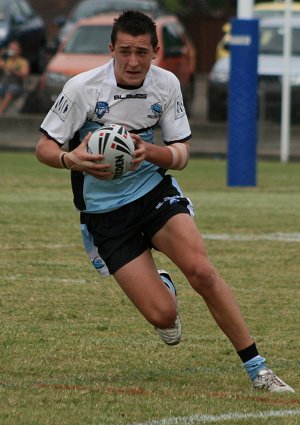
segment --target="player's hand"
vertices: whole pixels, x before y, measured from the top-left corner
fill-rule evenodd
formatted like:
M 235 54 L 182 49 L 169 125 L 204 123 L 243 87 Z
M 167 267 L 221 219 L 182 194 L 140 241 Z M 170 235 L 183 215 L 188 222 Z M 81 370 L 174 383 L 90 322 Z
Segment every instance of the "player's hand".
M 138 169 L 140 166 L 143 160 L 145 160 L 145 155 L 146 151 L 145 142 L 141 139 L 139 135 L 131 133 L 132 134 L 130 134 L 133 140 L 135 145 L 134 158 L 132 162 L 132 166 L 130 167 L 130 171 L 134 171 Z
M 92 133 L 90 131 L 85 137 L 80 145 L 75 149 L 67 154 L 67 159 L 66 161 L 68 166 L 71 170 L 84 172 L 93 176 L 99 179 L 110 179 L 111 177 L 110 165 L 103 163 L 100 164 L 96 161 L 100 161 L 104 159 L 104 156 L 99 154 L 99 155 L 89 153 L 87 150 L 87 145 Z

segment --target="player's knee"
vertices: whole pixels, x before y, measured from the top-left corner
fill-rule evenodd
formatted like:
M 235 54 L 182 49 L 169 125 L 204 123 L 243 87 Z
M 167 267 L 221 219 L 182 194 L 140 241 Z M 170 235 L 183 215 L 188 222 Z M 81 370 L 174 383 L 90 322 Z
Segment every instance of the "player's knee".
M 176 305 L 175 303 L 171 303 L 169 304 L 163 305 L 151 310 L 151 311 L 148 316 L 148 321 L 154 326 L 160 328 L 168 328 L 173 326 L 175 322 L 176 318 Z
M 218 275 L 216 270 L 212 263 L 208 259 L 204 259 L 204 260 L 194 264 L 194 265 L 189 274 L 189 281 L 191 285 L 198 293 L 204 297 L 208 294 L 215 290 L 218 284 Z

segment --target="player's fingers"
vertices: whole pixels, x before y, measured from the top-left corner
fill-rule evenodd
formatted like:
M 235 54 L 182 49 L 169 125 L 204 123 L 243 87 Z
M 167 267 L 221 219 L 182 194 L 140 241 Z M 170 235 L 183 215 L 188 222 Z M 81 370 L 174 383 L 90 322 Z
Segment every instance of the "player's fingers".
M 88 142 L 92 134 L 92 132 L 88 132 L 88 133 L 84 138 L 82 141 L 82 143 L 81 143 L 83 146 L 88 144 Z
M 140 136 L 136 134 L 132 133 L 130 133 L 132 139 L 133 139 L 135 147 L 135 149 L 139 149 L 140 147 L 143 143 L 143 142 Z
M 112 177 L 112 173 L 108 171 L 104 172 L 101 172 L 91 171 L 89 174 L 98 179 L 103 180 L 110 180 Z

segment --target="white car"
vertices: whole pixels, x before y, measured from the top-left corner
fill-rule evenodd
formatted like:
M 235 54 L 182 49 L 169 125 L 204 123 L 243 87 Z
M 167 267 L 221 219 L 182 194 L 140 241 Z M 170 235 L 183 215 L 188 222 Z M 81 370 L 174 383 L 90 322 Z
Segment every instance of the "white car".
M 263 106 L 264 110 L 260 111 L 266 119 L 270 119 L 279 120 L 281 115 L 281 100 L 283 68 L 284 64 L 283 51 L 284 27 L 284 18 L 265 18 L 260 21 L 259 28 L 260 33 L 258 65 L 258 88 L 259 104 Z M 223 121 L 227 119 L 227 97 L 228 83 L 230 76 L 230 55 L 216 61 L 208 77 L 207 94 L 207 117 L 209 121 Z M 295 17 L 291 20 L 292 32 L 292 51 L 290 67 L 291 103 L 291 116 L 292 122 L 300 123 L 300 17 Z

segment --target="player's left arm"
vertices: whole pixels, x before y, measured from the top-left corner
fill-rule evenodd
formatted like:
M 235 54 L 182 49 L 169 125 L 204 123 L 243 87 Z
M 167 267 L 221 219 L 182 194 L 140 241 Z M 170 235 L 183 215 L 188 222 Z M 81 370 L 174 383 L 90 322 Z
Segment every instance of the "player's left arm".
M 136 134 L 131 134 L 132 138 L 134 139 L 136 148 L 135 153 L 135 158 L 132 165 L 139 165 L 142 160 L 146 160 L 164 169 L 182 170 L 187 164 L 189 160 L 190 150 L 189 141 L 175 142 L 166 146 L 161 146 L 145 142 Z
M 159 125 L 165 146 L 143 142 L 137 137 L 135 137 L 136 151 L 136 157 L 140 157 L 164 169 L 181 170 L 185 168 L 189 160 L 190 152 L 190 146 L 189 141 L 191 137 L 191 132 L 189 123 L 186 114 L 179 81 L 175 75 L 168 73 L 165 80 L 168 102 L 163 104 L 162 113 L 159 120 Z

